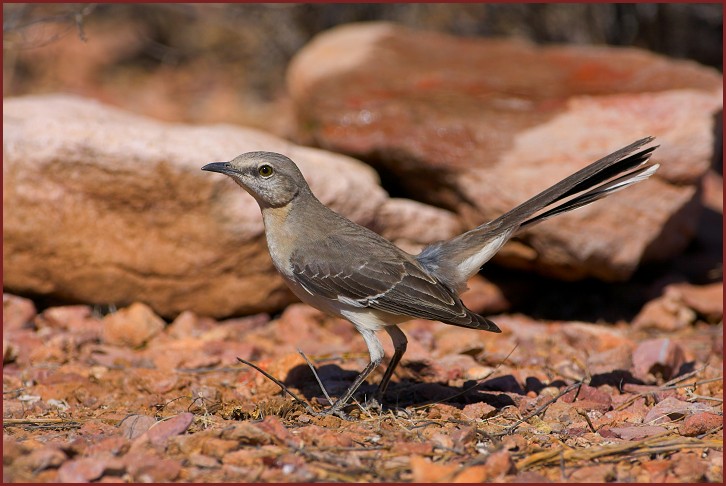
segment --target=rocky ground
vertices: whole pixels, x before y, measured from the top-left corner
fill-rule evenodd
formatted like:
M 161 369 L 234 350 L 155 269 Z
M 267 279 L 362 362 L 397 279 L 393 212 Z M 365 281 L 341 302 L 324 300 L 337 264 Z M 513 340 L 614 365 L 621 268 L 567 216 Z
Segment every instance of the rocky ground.
M 351 421 L 312 415 L 304 404 L 321 411 L 328 403 L 298 349 L 310 359 L 328 393 L 340 394 L 368 359 L 364 343 L 349 323 L 328 317 L 302 304 L 291 305 L 277 318 L 266 314 L 218 321 L 186 312 L 167 325 L 144 304 L 136 304 L 102 316 L 97 307 L 79 306 L 50 307 L 37 314 L 31 301 L 4 294 L 3 447 L 4 481 L 461 481 L 560 481 L 719 482 L 723 479 L 722 431 L 723 365 L 721 285 L 672 287 L 630 323 L 604 324 L 534 320 L 518 313 L 493 316 L 503 334 L 482 333 L 426 321 L 413 321 L 403 327 L 411 342 L 382 409 L 350 406 Z M 299 402 L 238 358 L 256 363 L 303 401 Z M 654 315 L 659 322 L 681 320 L 688 324 L 667 333 L 652 324 Z M 363 391 L 371 393 L 382 372 L 378 370 Z
M 44 7 L 9 7 L 4 49 L 3 156 L 3 478 L 5 482 L 290 481 L 392 481 L 445 482 L 524 481 L 723 482 L 723 202 L 720 122 L 723 78 L 715 69 L 638 50 L 576 45 L 543 47 L 517 40 L 466 39 L 384 23 L 340 27 L 308 40 L 332 20 L 316 7 L 121 7 Z M 507 244 L 462 297 L 469 308 L 491 317 L 504 332 L 496 335 L 417 320 L 402 325 L 410 344 L 381 408 L 365 402 L 383 373 L 376 369 L 348 411 L 353 421 L 315 415 L 346 388 L 367 362 L 366 345 L 351 325 L 296 302 L 270 264 L 257 204 L 226 178 L 201 172 L 200 166 L 251 150 L 275 150 L 292 156 L 323 203 L 413 252 L 496 216 L 586 164 L 646 134 L 656 136 L 659 171 L 651 179 L 603 201 L 539 225 Z M 531 11 L 482 6 L 389 10 L 410 25 L 458 26 L 471 35 L 484 25 L 500 28 Z M 700 54 L 713 26 L 697 29 L 714 11 L 701 7 L 681 14 L 674 32 L 698 33 Z M 554 7 L 539 8 L 547 32 L 581 24 Z M 575 17 L 613 14 L 605 5 L 591 11 L 567 9 Z M 651 16 L 646 9 L 636 11 L 644 30 Z M 382 336 L 388 358 L 393 346 Z

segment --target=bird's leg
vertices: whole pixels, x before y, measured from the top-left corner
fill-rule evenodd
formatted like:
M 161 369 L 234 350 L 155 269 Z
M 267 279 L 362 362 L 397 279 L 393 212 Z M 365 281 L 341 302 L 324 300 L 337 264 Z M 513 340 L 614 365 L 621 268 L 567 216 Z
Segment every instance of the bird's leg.
M 329 408 L 320 414 L 325 415 L 334 414 L 340 411 L 352 397 L 363 382 L 368 376 L 380 363 L 384 355 L 383 347 L 375 335 L 374 331 L 356 326 L 358 330 L 362 335 L 368 347 L 370 358 L 370 362 L 358 376 L 342 396 Z
M 384 328 L 392 339 L 394 349 L 394 353 L 388 366 L 385 371 L 382 379 L 375 394 L 376 399 L 380 402 L 382 401 L 394 371 L 407 348 L 407 339 L 405 335 L 397 325 L 391 325 Z

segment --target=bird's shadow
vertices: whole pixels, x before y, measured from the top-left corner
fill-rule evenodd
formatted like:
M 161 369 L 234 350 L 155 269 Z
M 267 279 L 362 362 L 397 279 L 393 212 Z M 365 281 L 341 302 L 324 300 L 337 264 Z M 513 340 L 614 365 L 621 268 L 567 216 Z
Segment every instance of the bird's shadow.
M 444 403 L 460 409 L 467 405 L 475 403 L 485 403 L 499 410 L 509 406 L 518 406 L 517 396 L 523 396 L 533 392 L 537 395 L 546 387 L 564 388 L 569 384 L 559 379 L 548 382 L 544 382 L 534 376 L 527 377 L 522 385 L 513 375 L 504 375 L 486 379 L 482 381 L 468 380 L 460 386 L 450 386 L 442 383 L 405 379 L 396 381 L 392 380 L 386 395 L 385 405 L 398 408 L 435 403 Z M 331 397 L 341 396 L 355 379 L 359 372 L 344 369 L 334 364 L 326 364 L 316 368 L 317 374 Z M 308 365 L 298 365 L 290 370 L 283 383 L 287 386 L 296 388 L 308 401 L 325 396 Z M 645 385 L 643 381 L 633 376 L 629 370 L 614 370 L 609 372 L 593 375 L 590 379 L 590 386 L 597 387 L 608 385 L 620 389 L 626 384 Z M 369 380 L 358 389 L 355 397 L 360 401 L 365 401 L 366 397 L 372 397 L 376 390 L 377 384 L 376 380 Z M 678 371 L 679 375 L 688 371 L 688 365 Z
M 484 402 L 497 409 L 517 404 L 508 393 L 524 395 L 526 392 L 511 374 L 479 382 L 472 380 L 464 382 L 462 386 L 451 386 L 434 382 L 426 382 L 408 379 L 392 380 L 386 394 L 385 405 L 393 407 L 404 407 L 434 403 L 445 403 L 461 409 L 468 404 Z M 318 376 L 331 397 L 340 396 L 356 378 L 357 372 L 344 369 L 335 364 L 326 364 L 316 368 Z M 325 396 L 308 365 L 298 365 L 290 370 L 283 383 L 287 386 L 296 388 L 308 400 Z M 357 399 L 365 401 L 366 397 L 372 397 L 377 387 L 375 380 L 369 380 L 359 388 L 356 394 Z M 564 382 L 553 382 L 548 386 L 565 386 Z

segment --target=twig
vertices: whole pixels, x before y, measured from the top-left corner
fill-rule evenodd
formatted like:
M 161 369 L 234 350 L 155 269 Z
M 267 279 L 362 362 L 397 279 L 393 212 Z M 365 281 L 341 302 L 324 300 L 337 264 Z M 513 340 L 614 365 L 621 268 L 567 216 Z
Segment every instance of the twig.
M 382 450 L 390 450 L 390 446 L 369 446 L 365 446 L 357 447 L 348 446 L 350 447 L 337 446 L 325 447 L 319 447 L 318 449 L 321 453 L 330 452 L 336 453 L 339 452 L 366 452 Z
M 341 468 L 348 473 L 353 474 L 364 474 L 370 471 L 359 466 L 355 466 L 345 459 L 345 455 L 335 454 L 328 454 L 322 451 L 309 450 L 309 449 L 302 447 L 292 447 L 292 451 L 309 460 L 320 462 L 319 466 L 325 467 L 336 466 L 339 473 Z
M 20 419 L 16 419 L 8 418 L 2 420 L 3 425 L 19 425 L 32 424 L 30 425 L 39 424 L 58 424 L 79 423 L 81 422 L 59 418 L 40 418 Z
M 316 412 L 315 412 L 309 404 L 301 399 L 295 394 L 291 391 L 279 380 L 273 376 L 256 365 L 248 361 L 238 357 L 237 358 L 238 361 L 249 366 L 253 368 L 259 372 L 268 379 L 280 387 L 283 392 L 288 394 L 295 400 L 301 403 L 310 414 L 315 415 L 320 415 Z
M 590 429 L 593 433 L 596 433 L 597 431 L 593 425 L 589 417 L 585 411 L 583 410 L 577 410 L 578 415 L 584 417 Z
M 618 411 L 623 410 L 639 399 L 657 391 L 673 390 L 673 389 L 694 387 L 703 384 L 722 380 L 723 376 L 703 380 L 688 384 L 678 384 L 702 372 L 709 365 L 705 365 L 698 369 L 681 376 L 672 379 L 654 390 L 644 391 L 637 394 L 625 401 L 613 410 Z
M 81 41 L 87 42 L 87 38 L 85 33 L 84 24 L 84 18 L 95 8 L 95 4 L 90 6 L 87 6 L 83 9 L 75 13 L 74 19 L 78 30 L 78 34 Z
M 429 420 L 416 424 L 409 428 L 406 428 L 407 431 L 412 431 L 416 429 L 423 428 L 427 427 L 431 425 L 437 425 L 441 427 L 443 427 L 443 425 L 438 421 L 430 420 Z
M 685 438 L 675 435 L 671 432 L 666 432 L 638 441 L 628 441 L 623 443 L 583 449 L 574 449 L 562 447 L 540 452 L 530 455 L 516 464 L 516 470 L 521 471 L 536 466 L 543 466 L 556 464 L 561 460 L 572 462 L 600 460 L 611 458 L 621 455 L 626 454 L 630 457 L 647 454 L 679 451 L 686 448 L 712 448 L 719 449 L 723 447 L 723 440 L 701 440 L 690 438 Z
M 708 367 L 708 364 L 705 364 L 704 366 L 698 369 L 692 371 L 683 375 L 676 377 L 663 384 L 660 388 L 667 389 L 671 386 L 686 380 L 700 373 Z
M 711 397 L 702 395 L 688 394 L 688 401 L 702 400 L 709 401 L 713 401 L 721 403 L 723 402 L 723 398 Z
M 3 427 L 18 426 L 28 426 L 40 428 L 78 428 L 82 426 L 82 422 L 75 420 L 71 420 L 59 418 L 42 418 L 20 419 L 13 419 L 9 418 L 7 419 L 3 419 Z
M 27 37 L 23 31 L 36 24 L 67 24 L 57 33 L 38 43 L 30 43 L 22 44 L 17 41 L 13 43 L 15 48 L 36 48 L 45 46 L 62 38 L 71 32 L 74 28 L 69 24 L 74 23 L 80 39 L 84 42 L 87 41 L 84 29 L 84 19 L 91 14 L 96 5 L 94 4 L 88 4 L 75 11 L 69 11 L 60 14 L 27 19 L 26 12 L 30 12 L 30 10 L 23 10 L 17 18 L 12 18 L 3 25 L 3 34 L 7 33 L 14 32 L 21 37 Z
M 182 395 L 169 400 L 164 403 L 158 403 L 151 405 L 154 407 L 159 411 L 161 411 L 174 402 L 187 398 L 189 399 L 193 399 L 193 397 L 186 395 Z
M 496 436 L 503 436 L 511 433 L 523 423 L 545 411 L 550 405 L 569 392 L 577 387 L 579 393 L 579 389 L 584 383 L 584 381 L 579 381 L 567 387 L 556 396 L 549 400 L 539 407 L 504 430 L 504 431 L 491 435 Z
M 297 351 L 304 359 L 310 368 L 320 388 L 328 401 L 330 405 L 333 405 L 333 401 L 327 392 L 317 372 L 317 371 L 312 363 L 303 352 L 302 350 L 298 348 Z
M 176 368 L 175 371 L 180 373 L 201 374 L 220 372 L 236 372 L 244 368 L 241 367 L 224 367 L 208 366 L 210 367 L 188 368 Z
M 259 372 L 279 386 L 281 390 L 289 395 L 295 400 L 302 404 L 308 413 L 315 416 L 320 417 L 326 416 L 332 413 L 340 418 L 349 421 L 353 421 L 353 419 L 340 409 L 333 412 L 328 409 L 327 411 L 317 412 L 306 402 L 301 399 L 291 391 L 279 380 L 256 365 L 244 359 L 237 357 L 237 360 L 253 368 Z
M 376 420 L 376 416 L 375 418 L 370 411 L 370 407 L 367 407 L 361 404 L 358 400 L 353 397 L 351 397 L 351 402 L 358 407 L 361 412 L 367 414 L 368 416 L 367 420 Z
M 709 430 L 703 434 L 697 436 L 698 439 L 702 439 L 706 437 L 711 434 L 718 432 L 718 431 L 723 429 L 723 424 L 721 424 Z
M 720 377 L 716 377 L 695 382 L 687 384 L 673 385 L 664 388 L 662 389 L 666 390 L 681 388 L 695 387 L 700 385 L 723 380 L 723 376 L 718 376 Z

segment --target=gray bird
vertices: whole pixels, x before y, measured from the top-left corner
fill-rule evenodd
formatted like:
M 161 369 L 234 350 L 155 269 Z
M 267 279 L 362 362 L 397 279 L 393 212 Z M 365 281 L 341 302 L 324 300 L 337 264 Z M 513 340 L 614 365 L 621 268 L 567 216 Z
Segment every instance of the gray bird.
M 351 221 L 329 209 L 315 197 L 295 163 L 285 155 L 269 152 L 253 152 L 242 154 L 231 161 L 206 164 L 202 169 L 227 175 L 257 200 L 261 209 L 269 251 L 274 265 L 299 299 L 315 308 L 350 321 L 363 336 L 370 354 L 370 362 L 349 387 L 323 414 L 339 413 L 366 378 L 381 362 L 385 352 L 375 333 L 383 328 L 391 336 L 394 353 L 376 392 L 376 399 L 382 399 L 394 371 L 406 349 L 407 339 L 398 324 L 416 317 L 472 329 L 501 332 L 492 321 L 467 309 L 458 295 L 466 289 L 466 283 L 517 231 L 556 215 L 588 204 L 651 176 L 659 166 L 646 164 L 655 146 L 633 153 L 654 139 L 649 136 L 621 149 L 580 170 L 494 220 L 446 241 L 432 244 L 415 256 L 404 251 L 374 232 Z

